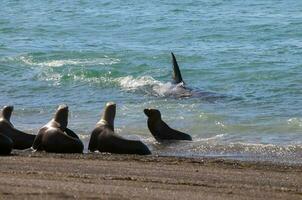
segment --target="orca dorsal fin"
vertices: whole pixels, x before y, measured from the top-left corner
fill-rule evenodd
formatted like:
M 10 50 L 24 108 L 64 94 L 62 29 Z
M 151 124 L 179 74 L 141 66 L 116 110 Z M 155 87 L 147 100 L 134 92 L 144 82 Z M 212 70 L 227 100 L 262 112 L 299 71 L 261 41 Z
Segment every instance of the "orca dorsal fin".
M 184 83 L 183 79 L 182 78 L 180 70 L 178 64 L 174 55 L 172 51 L 171 53 L 172 57 L 173 71 L 172 76 L 174 85 L 175 84 L 177 84 L 182 82 Z

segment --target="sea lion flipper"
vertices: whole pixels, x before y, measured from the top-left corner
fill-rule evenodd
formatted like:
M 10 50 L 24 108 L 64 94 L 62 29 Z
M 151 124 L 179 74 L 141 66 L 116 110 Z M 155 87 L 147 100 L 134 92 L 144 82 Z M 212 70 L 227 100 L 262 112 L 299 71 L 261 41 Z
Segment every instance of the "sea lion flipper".
M 26 149 L 31 148 L 36 137 L 36 135 L 26 133 L 22 131 L 15 129 L 14 130 L 16 137 L 16 139 L 14 141 L 14 148 L 17 149 L 22 149 L 22 150 Z
M 71 137 L 78 139 L 79 139 L 78 135 L 76 134 L 71 130 L 67 128 L 66 128 L 64 132 Z
M 33 149 L 36 151 L 38 151 L 43 150 L 42 145 L 42 140 L 43 134 L 39 134 L 38 132 L 38 134 L 35 138 L 33 143 L 32 148 Z
M 174 129 L 172 129 L 173 131 L 179 135 L 180 138 L 181 136 L 182 140 L 185 140 L 192 141 L 192 137 L 188 134 Z
M 151 152 L 147 146 L 142 142 L 138 140 L 134 140 L 126 139 L 118 135 L 114 134 L 113 133 L 114 137 L 111 137 L 111 139 L 110 144 L 112 149 L 114 149 L 115 153 L 126 153 L 131 154 L 146 155 L 150 155 L 151 153 Z
M 13 147 L 13 143 L 12 139 L 1 133 L 0 134 L 0 155 L 9 155 L 11 152 Z
M 184 83 L 179 67 L 178 62 L 177 64 L 176 58 L 173 53 L 172 51 L 171 53 L 172 57 L 173 71 L 172 75 L 173 81 L 174 84 L 178 84 L 182 82 Z
M 98 140 L 97 138 L 99 134 L 96 128 L 91 134 L 90 140 L 89 141 L 88 150 L 91 152 L 93 152 L 97 150 L 98 148 Z

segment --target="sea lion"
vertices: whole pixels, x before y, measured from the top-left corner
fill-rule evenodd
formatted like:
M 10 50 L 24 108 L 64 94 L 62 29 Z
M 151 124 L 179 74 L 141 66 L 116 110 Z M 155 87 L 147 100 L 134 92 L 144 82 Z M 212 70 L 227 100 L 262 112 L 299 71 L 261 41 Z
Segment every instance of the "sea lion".
M 101 152 L 106 152 L 122 154 L 136 154 L 143 155 L 152 154 L 148 148 L 145 144 L 140 141 L 130 140 L 123 138 L 114 132 L 114 122 L 116 111 L 116 104 L 112 102 L 106 103 L 106 106 L 103 115 L 100 120 L 96 125 L 95 129 L 92 131 L 88 149 L 92 152 L 97 150 Z
M 57 110 L 53 119 L 51 120 L 44 126 L 40 129 L 34 141 L 32 148 L 35 150 L 40 151 L 45 150 L 46 152 L 61 153 L 82 153 L 84 148 L 83 144 L 77 135 L 71 130 L 67 128 L 68 122 L 68 106 L 64 105 L 60 105 Z
M 187 134 L 173 129 L 168 126 L 161 118 L 161 114 L 159 110 L 153 109 L 144 109 L 144 112 L 148 118 L 147 122 L 149 130 L 156 140 L 160 141 L 161 140 L 192 140 L 191 136 Z
M 31 147 L 35 138 L 35 135 L 25 133 L 21 131 L 16 129 L 10 121 L 10 118 L 14 108 L 13 106 L 4 106 L 0 114 L 0 133 L 10 138 L 13 142 L 13 148 L 16 149 L 22 149 L 20 150 L 26 149 Z
M 13 142 L 10 138 L 5 135 L 0 133 L 0 155 L 9 155 L 11 153 L 13 146 Z

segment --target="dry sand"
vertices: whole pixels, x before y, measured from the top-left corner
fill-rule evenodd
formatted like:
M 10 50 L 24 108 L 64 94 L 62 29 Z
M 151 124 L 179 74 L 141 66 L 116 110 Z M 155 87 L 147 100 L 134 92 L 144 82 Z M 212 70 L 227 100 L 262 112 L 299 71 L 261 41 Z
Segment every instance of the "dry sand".
M 302 165 L 296 165 L 276 164 L 260 162 L 251 162 L 235 161 L 216 158 L 217 159 L 201 158 L 197 159 L 170 157 L 144 156 L 115 155 L 95 153 L 91 154 L 56 154 L 24 152 L 14 151 L 12 156 L 0 157 L 0 199 L 108 199 L 216 199 L 292 199 L 302 199 Z

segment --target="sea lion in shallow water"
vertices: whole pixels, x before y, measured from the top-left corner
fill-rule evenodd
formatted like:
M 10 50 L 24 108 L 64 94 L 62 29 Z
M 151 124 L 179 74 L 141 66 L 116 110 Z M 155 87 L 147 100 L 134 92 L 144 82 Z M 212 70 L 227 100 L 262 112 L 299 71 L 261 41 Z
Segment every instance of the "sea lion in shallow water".
M 3 134 L 0 133 L 0 155 L 9 155 L 11 153 L 13 146 L 13 141 L 8 137 Z
M 148 148 L 145 144 L 140 141 L 130 140 L 123 138 L 117 135 L 114 131 L 114 121 L 116 110 L 116 104 L 112 102 L 107 103 L 101 120 L 97 123 L 95 129 L 92 131 L 88 149 L 92 152 L 97 150 L 101 152 L 106 152 L 122 154 L 136 154 L 143 155 L 152 154 Z
M 4 106 L 0 114 L 0 133 L 10 138 L 13 142 L 13 148 L 16 149 L 22 149 L 20 150 L 26 149 L 31 147 L 35 138 L 35 135 L 25 133 L 15 128 L 14 127 L 12 123 L 10 121 L 11 115 L 13 111 L 14 107 L 12 106 Z
M 156 140 L 160 141 L 161 140 L 192 140 L 191 136 L 187 134 L 173 129 L 168 126 L 161 118 L 161 114 L 159 110 L 153 109 L 144 109 L 144 112 L 148 118 L 147 122 L 149 130 Z
M 77 135 L 71 130 L 67 128 L 68 122 L 68 106 L 64 105 L 60 105 L 57 110 L 53 119 L 40 129 L 34 141 L 33 149 L 39 151 L 45 150 L 46 152 L 61 153 L 82 153 L 84 148 L 83 144 Z

